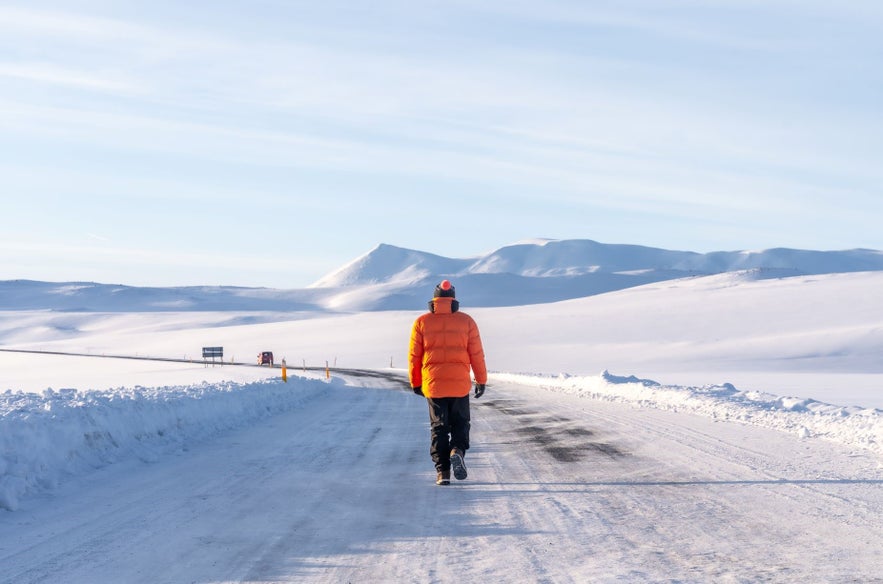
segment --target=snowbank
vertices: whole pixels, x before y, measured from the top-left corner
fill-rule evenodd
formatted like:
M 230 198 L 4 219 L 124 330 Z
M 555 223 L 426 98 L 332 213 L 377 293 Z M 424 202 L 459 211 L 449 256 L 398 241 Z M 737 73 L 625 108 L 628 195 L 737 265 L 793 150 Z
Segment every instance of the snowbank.
M 689 413 L 726 421 L 732 421 L 761 426 L 795 434 L 803 438 L 817 437 L 883 454 L 883 410 L 867 408 L 837 406 L 805 398 L 785 397 L 754 391 L 740 391 L 731 384 L 696 387 L 669 386 L 633 376 L 625 377 L 613 375 L 606 370 L 598 376 L 577 376 L 561 375 L 553 377 L 524 374 L 492 374 L 492 380 L 510 382 L 578 395 L 587 398 L 633 404 L 637 406 Z
M 223 432 L 296 407 L 329 388 L 326 381 L 294 377 L 286 384 L 276 378 L 257 382 L 218 382 L 149 388 L 139 386 L 106 390 L 46 390 L 42 394 L 6 391 L 0 395 L 0 508 L 16 510 L 23 495 L 54 488 L 63 476 L 82 473 L 122 460 L 152 461 Z M 605 371 L 599 376 L 542 376 L 526 374 L 492 374 L 492 381 L 517 383 L 590 398 L 687 413 L 771 428 L 792 433 L 804 438 L 817 437 L 883 454 L 883 410 L 831 405 L 807 398 L 784 397 L 753 391 L 740 391 L 731 384 L 697 387 L 664 385 L 634 376 L 620 377 Z
M 182 449 L 229 429 L 255 422 L 268 416 L 294 408 L 327 388 L 327 382 L 294 377 L 287 383 L 277 380 L 249 383 L 204 383 L 190 386 L 121 388 L 103 391 L 47 390 L 40 394 L 7 391 L 0 395 L 0 508 L 15 510 L 21 497 L 29 492 L 54 488 L 64 474 L 76 474 L 126 459 L 156 460 L 160 455 Z

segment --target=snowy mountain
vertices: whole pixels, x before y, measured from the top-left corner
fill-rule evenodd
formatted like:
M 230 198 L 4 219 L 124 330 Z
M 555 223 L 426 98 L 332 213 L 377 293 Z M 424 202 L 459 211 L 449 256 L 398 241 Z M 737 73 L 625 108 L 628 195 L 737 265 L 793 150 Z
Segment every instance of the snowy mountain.
M 788 276 L 883 270 L 883 252 L 872 250 L 818 251 L 782 249 L 701 253 L 660 249 L 633 245 L 605 244 L 590 240 L 535 240 L 506 246 L 481 256 L 458 259 L 382 244 L 302 290 L 280 290 L 260 288 L 208 287 L 140 288 L 92 283 L 53 283 L 26 281 L 0 281 L 0 310 L 47 309 L 59 311 L 168 311 L 239 310 L 262 311 L 344 311 L 411 310 L 424 307 L 435 284 L 443 278 L 453 279 L 463 306 L 478 307 L 509 306 L 546 303 L 595 295 L 666 280 L 739 271 L 748 279 L 764 279 Z
M 654 272 L 665 275 L 661 279 L 753 269 L 776 270 L 782 275 L 802 275 L 883 270 L 883 252 L 874 250 L 814 251 L 778 248 L 760 251 L 720 251 L 703 254 L 687 251 L 675 251 L 634 245 L 606 244 L 590 240 L 534 240 L 506 246 L 479 257 L 463 259 L 451 259 L 427 253 L 381 244 L 366 254 L 313 284 L 312 288 L 327 288 L 395 282 L 414 283 L 428 278 L 435 279 L 441 276 L 460 277 L 482 274 L 502 274 L 526 277 L 566 278 L 602 274 L 636 275 L 640 273 Z
M 468 269 L 472 261 L 447 258 L 429 253 L 401 248 L 381 243 L 374 249 L 324 277 L 310 286 L 310 288 L 332 288 L 388 282 L 412 283 L 421 281 L 436 274 L 448 274 L 459 273 Z

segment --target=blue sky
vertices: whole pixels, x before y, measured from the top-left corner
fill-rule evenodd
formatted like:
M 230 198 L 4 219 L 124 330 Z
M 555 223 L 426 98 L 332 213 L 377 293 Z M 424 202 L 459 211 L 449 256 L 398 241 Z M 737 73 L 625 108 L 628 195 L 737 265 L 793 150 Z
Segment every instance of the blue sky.
M 816 249 L 883 248 L 883 3 L 775 0 L 663 1 L 350 1 L 147 2 L 14 0 L 0 5 L 0 279 L 77 280 L 156 286 L 203 284 L 295 288 L 305 286 L 382 242 L 452 257 L 471 257 L 527 238 L 581 238 L 702 252 L 777 247 Z

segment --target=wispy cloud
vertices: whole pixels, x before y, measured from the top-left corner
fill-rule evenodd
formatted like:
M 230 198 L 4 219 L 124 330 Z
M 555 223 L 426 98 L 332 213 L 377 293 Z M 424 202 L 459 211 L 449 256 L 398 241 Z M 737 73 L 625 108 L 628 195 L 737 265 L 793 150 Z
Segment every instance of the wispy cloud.
M 46 63 L 0 63 L 0 77 L 6 77 L 46 84 L 65 86 L 103 92 L 136 94 L 144 91 L 139 83 L 131 79 L 125 79 L 99 75 L 92 72 L 73 69 Z
M 660 216 L 707 222 L 724 213 L 743 220 L 761 212 L 791 215 L 828 208 L 846 196 L 872 202 L 882 180 L 883 129 L 879 112 L 883 74 L 870 55 L 881 54 L 874 7 L 833 7 L 821 2 L 761 1 L 592 3 L 552 1 L 409 3 L 382 0 L 370 3 L 223 2 L 208 18 L 196 15 L 188 4 L 160 1 L 137 13 L 93 7 L 35 10 L 22 4 L 0 7 L 0 145 L 13 154 L 4 163 L 7 192 L 108 200 L 146 199 L 192 201 L 260 196 L 281 205 L 286 198 L 339 204 L 338 219 L 350 229 L 364 219 L 343 203 L 368 192 L 391 198 L 450 189 L 469 194 L 469 207 L 494 216 L 503 198 L 517 205 L 541 202 L 565 222 L 576 209 L 588 216 L 597 211 L 614 218 Z M 97 218 L 92 233 L 110 233 Z M 528 224 L 518 238 L 536 235 Z
M 185 48 L 203 47 L 207 50 L 211 50 L 219 45 L 220 36 L 202 34 L 193 30 L 183 34 L 173 26 L 142 24 L 135 20 L 86 14 L 82 11 L 68 7 L 56 10 L 42 10 L 21 6 L 8 5 L 0 7 L 0 29 L 7 39 L 39 39 L 51 41 L 56 46 L 76 43 L 85 49 L 112 45 L 124 51 L 133 47 L 155 47 L 159 53 L 165 45 L 167 52 Z

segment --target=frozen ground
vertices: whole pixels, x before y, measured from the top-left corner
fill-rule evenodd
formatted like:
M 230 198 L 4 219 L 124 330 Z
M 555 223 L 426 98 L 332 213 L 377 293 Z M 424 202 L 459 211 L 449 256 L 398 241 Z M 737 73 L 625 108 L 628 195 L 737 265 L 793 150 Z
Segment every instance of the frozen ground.
M 880 582 L 883 571 L 883 443 L 879 274 L 858 273 L 757 281 L 722 276 L 658 284 L 557 304 L 469 310 L 480 324 L 493 373 L 486 397 L 473 401 L 473 439 L 467 481 L 436 488 L 429 456 L 426 404 L 404 388 L 403 361 L 413 311 L 332 315 L 284 313 L 67 313 L 12 311 L 0 313 L 1 349 L 72 351 L 96 356 L 0 353 L 0 484 L 0 582 L 338 582 L 353 581 L 710 582 Z M 109 354 L 191 359 L 206 345 L 224 345 L 227 357 L 250 363 L 260 349 L 288 359 L 290 380 L 282 384 L 279 369 L 97 357 Z M 327 381 L 323 371 L 299 372 L 298 365 L 323 366 L 326 361 L 338 368 Z M 360 376 L 341 368 L 373 369 Z
M 717 421 L 707 417 L 588 399 L 500 380 L 473 406 L 475 447 L 468 454 L 470 478 L 443 489 L 433 484 L 424 401 L 404 389 L 393 373 L 384 378 L 323 381 L 275 380 L 229 389 L 235 396 L 205 395 L 198 409 L 172 403 L 166 425 L 137 430 L 128 440 L 94 417 L 89 421 L 111 431 L 94 436 L 87 452 L 74 450 L 78 465 L 98 468 L 65 477 L 54 490 L 24 499 L 15 512 L 0 515 L 0 558 L 4 582 L 516 582 L 756 582 L 871 582 L 883 572 L 883 476 L 877 456 L 869 451 L 739 423 Z M 153 399 L 145 397 L 132 406 L 143 412 Z

